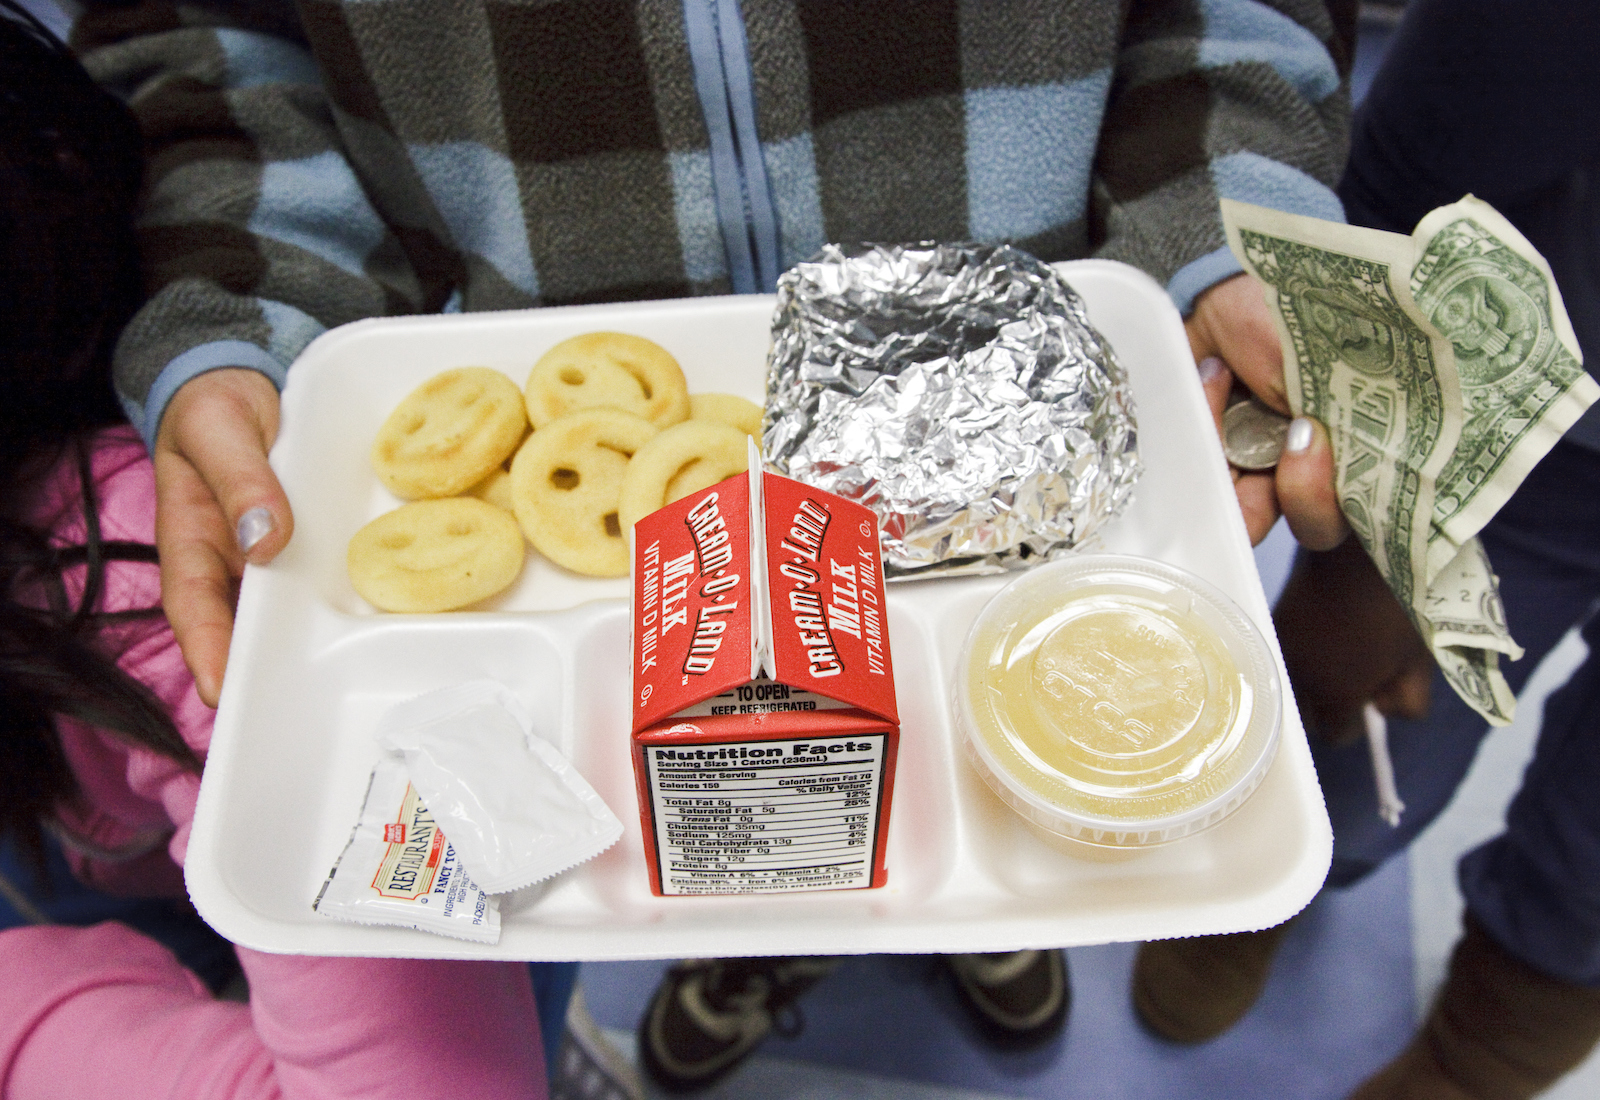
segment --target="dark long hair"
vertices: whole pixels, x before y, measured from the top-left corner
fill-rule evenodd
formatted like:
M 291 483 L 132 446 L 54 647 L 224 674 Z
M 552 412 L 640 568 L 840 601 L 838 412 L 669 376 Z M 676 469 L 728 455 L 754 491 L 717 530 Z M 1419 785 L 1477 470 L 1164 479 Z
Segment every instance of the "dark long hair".
M 89 451 L 91 434 L 122 419 L 110 379 L 111 356 L 118 333 L 140 302 L 132 213 L 140 185 L 141 139 L 126 107 L 94 84 L 62 43 L 12 0 L 0 0 L 0 500 L 0 836 L 10 833 L 39 868 L 45 864 L 41 822 L 78 794 L 56 722 L 66 716 L 116 733 L 198 769 L 199 762 L 152 691 L 122 672 L 106 642 L 107 627 L 130 618 L 161 627 L 159 607 L 107 615 L 101 607 L 107 561 L 155 561 L 155 547 L 102 540 Z M 68 460 L 77 467 L 86 535 L 82 546 L 53 546 L 50 533 L 28 523 L 29 509 L 46 477 Z M 82 568 L 82 592 L 74 601 L 63 575 Z

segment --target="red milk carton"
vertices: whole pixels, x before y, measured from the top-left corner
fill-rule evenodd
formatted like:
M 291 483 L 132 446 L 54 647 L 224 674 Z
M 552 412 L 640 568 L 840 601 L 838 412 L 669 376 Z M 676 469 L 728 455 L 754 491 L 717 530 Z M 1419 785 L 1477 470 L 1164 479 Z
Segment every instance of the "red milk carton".
M 876 517 L 869 509 L 778 475 L 757 472 L 753 469 L 667 506 L 635 524 L 633 551 L 633 759 L 652 890 L 659 895 L 739 894 L 876 887 L 886 882 L 885 853 L 899 732 Z

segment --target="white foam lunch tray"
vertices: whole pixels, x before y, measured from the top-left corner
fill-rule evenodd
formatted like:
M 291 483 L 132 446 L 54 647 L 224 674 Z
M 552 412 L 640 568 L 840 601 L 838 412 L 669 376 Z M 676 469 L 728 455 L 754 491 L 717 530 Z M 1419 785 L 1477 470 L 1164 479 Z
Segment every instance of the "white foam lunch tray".
M 523 576 L 510 591 L 469 611 L 427 616 L 377 613 L 356 595 L 345 574 L 345 544 L 361 525 L 400 503 L 379 484 L 366 458 L 377 428 L 398 401 L 425 378 L 454 365 L 493 365 L 521 384 L 536 357 L 562 338 L 608 328 L 654 338 L 680 359 L 693 392 L 724 391 L 761 401 L 773 297 L 741 296 L 361 321 L 327 332 L 308 347 L 290 373 L 273 461 L 296 514 L 292 543 L 270 566 L 246 569 L 220 708 L 188 848 L 187 885 L 200 914 L 231 941 L 264 951 L 300 954 L 558 960 L 835 953 L 993 951 L 1151 939 L 1267 927 L 1299 911 L 1319 889 L 1331 859 L 1331 833 L 1298 714 L 1289 698 L 1281 747 L 1264 782 L 1241 810 L 1208 832 L 1109 863 L 1072 857 L 1043 842 L 991 794 L 965 760 L 950 719 L 951 678 L 966 629 L 1005 576 L 894 583 L 887 604 L 903 731 L 887 853 L 888 886 L 873 890 L 735 897 L 653 897 L 648 885 L 629 751 L 626 581 L 576 577 L 531 554 Z M 487 675 L 513 688 L 542 720 L 541 732 L 569 757 L 625 824 L 623 839 L 605 854 L 539 887 L 502 898 L 502 938 L 489 946 L 407 929 L 348 924 L 314 913 L 311 903 L 349 837 L 378 753 L 371 731 L 389 705 L 422 692 Z M 1263 631 L 1282 670 L 1269 612 L 1179 317 L 1159 286 L 1131 267 L 1092 259 L 1060 265 L 1132 377 L 1145 471 L 1128 510 L 1104 530 L 1098 549 L 1154 557 L 1198 573 L 1232 597 Z

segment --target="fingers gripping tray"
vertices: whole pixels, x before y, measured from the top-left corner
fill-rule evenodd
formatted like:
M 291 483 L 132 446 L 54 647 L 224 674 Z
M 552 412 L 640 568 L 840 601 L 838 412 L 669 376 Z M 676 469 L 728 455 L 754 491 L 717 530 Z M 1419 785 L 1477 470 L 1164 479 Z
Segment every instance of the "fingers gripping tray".
M 901 734 L 880 888 L 725 896 L 659 896 L 652 889 L 631 757 L 629 580 L 581 577 L 532 554 L 515 585 L 494 598 L 450 614 L 380 614 L 354 593 L 345 568 L 346 543 L 362 525 L 400 504 L 372 473 L 368 448 L 387 414 L 416 385 L 451 366 L 492 366 L 521 386 L 536 358 L 563 339 L 601 329 L 646 335 L 679 358 L 692 392 L 729 392 L 761 403 L 773 298 L 745 296 L 369 321 L 334 329 L 311 344 L 290 373 L 273 461 L 295 511 L 294 539 L 273 564 L 245 571 L 227 676 L 187 854 L 188 887 L 201 915 L 232 941 L 264 951 L 306 954 L 559 960 L 835 953 L 996 951 L 1226 932 L 1270 926 L 1300 910 L 1321 886 L 1331 855 L 1331 834 L 1297 711 L 1286 705 L 1279 752 L 1250 800 L 1215 828 L 1124 859 L 1078 859 L 1047 843 L 991 792 L 966 758 L 951 716 L 952 685 L 965 634 L 1008 575 L 891 583 L 886 602 Z M 600 856 L 540 885 L 501 898 L 502 935 L 495 945 L 325 919 L 311 904 L 349 836 L 380 750 L 372 732 L 391 705 L 431 690 L 482 677 L 507 685 L 538 718 L 537 731 L 570 760 L 625 824 L 623 838 Z M 1195 573 L 1236 602 L 1265 637 L 1288 692 L 1268 609 L 1179 317 L 1158 285 L 1131 268 L 1101 260 L 1060 265 L 1131 375 L 1145 472 L 1126 511 L 1105 528 L 1093 550 L 1152 557 Z

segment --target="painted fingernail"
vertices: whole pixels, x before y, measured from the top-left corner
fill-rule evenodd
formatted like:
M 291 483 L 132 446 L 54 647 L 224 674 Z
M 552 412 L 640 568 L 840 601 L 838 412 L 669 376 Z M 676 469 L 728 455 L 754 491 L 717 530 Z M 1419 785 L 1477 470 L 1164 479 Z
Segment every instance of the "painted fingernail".
M 1314 437 L 1314 429 L 1311 419 L 1300 417 L 1293 420 L 1290 424 L 1285 442 L 1285 447 L 1288 452 L 1297 454 L 1302 453 L 1309 449 Z
M 273 530 L 273 520 L 270 511 L 265 507 L 254 507 L 242 514 L 238 522 L 236 533 L 238 544 L 242 552 L 247 553 Z
M 1203 384 L 1211 382 L 1222 372 L 1225 366 L 1223 360 L 1216 356 L 1206 356 L 1197 365 L 1198 371 Z

